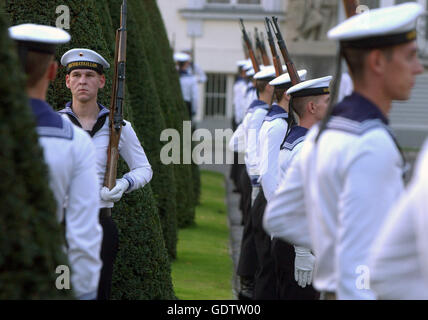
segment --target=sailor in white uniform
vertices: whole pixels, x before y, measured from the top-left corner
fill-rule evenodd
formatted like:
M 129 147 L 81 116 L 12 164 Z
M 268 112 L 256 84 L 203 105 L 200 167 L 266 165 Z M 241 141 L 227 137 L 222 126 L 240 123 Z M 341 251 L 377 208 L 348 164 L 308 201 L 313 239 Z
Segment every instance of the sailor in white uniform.
M 316 258 L 314 274 L 314 287 L 321 292 L 324 299 L 373 299 L 376 295 L 370 290 L 368 274 L 369 251 L 385 220 L 390 209 L 403 190 L 403 177 L 404 162 L 396 141 L 388 126 L 388 116 L 392 100 L 408 100 L 416 75 L 424 71 L 417 56 L 415 20 L 422 12 L 422 7 L 414 3 L 372 10 L 350 18 L 328 32 L 328 38 L 340 41 L 341 53 L 345 56 L 354 84 L 354 92 L 334 107 L 321 124 L 312 127 L 298 156 L 299 163 L 298 170 L 289 173 L 298 177 L 281 192 L 284 199 L 283 205 L 289 210 L 293 208 L 294 222 L 288 233 L 280 235 L 292 243 L 312 249 Z M 300 218 L 302 212 L 306 214 L 310 237 L 294 233 L 305 220 Z M 305 200 L 303 206 L 300 200 L 303 195 Z
M 273 91 L 273 87 L 268 84 L 275 76 L 275 69 L 272 67 L 263 70 L 254 75 L 256 89 L 258 96 L 251 104 L 248 108 L 243 123 L 245 130 L 245 162 L 248 175 L 250 179 L 252 190 L 251 188 L 252 195 L 258 188 L 258 182 L 257 141 L 259 131 L 272 99 Z M 241 281 L 244 287 L 252 287 L 251 282 L 257 267 L 257 262 L 253 237 L 253 228 L 252 223 L 253 219 L 248 215 L 254 198 L 246 196 L 248 200 L 243 204 L 244 228 L 238 269 L 238 273 L 244 281 Z M 247 294 L 247 296 L 252 296 L 252 292 Z
M 61 29 L 48 26 L 31 24 L 23 24 L 9 28 L 10 37 L 16 41 L 19 55 L 27 74 L 27 93 L 30 99 L 30 105 L 36 120 L 39 142 L 43 149 L 44 157 L 49 169 L 49 182 L 57 204 L 57 220 L 65 225 L 66 252 L 71 269 L 71 288 L 78 299 L 96 299 L 98 284 L 102 263 L 100 257 L 102 231 L 98 219 L 99 202 L 98 189 L 98 179 L 96 174 L 95 157 L 95 148 L 89 136 L 82 130 L 71 124 L 68 119 L 57 114 L 45 100 L 49 82 L 55 79 L 58 64 L 54 59 L 56 45 L 68 42 L 70 38 L 69 34 Z
M 408 299 L 415 300 L 428 300 L 428 266 L 427 251 L 428 201 L 428 142 L 426 142 L 419 155 L 413 177 L 405 191 L 389 213 L 385 223 L 371 250 L 371 257 L 369 265 L 370 275 L 370 287 L 375 293 L 377 299 L 400 300 Z
M 244 112 L 247 112 L 248 109 L 254 100 L 258 99 L 257 91 L 256 86 L 256 82 L 254 78 L 255 73 L 256 73 L 253 67 L 252 67 L 246 71 L 246 75 L 248 80 L 243 102 Z
M 174 58 L 178 65 L 178 69 L 180 82 L 183 98 L 186 104 L 189 113 L 189 117 L 192 119 L 197 112 L 198 108 L 198 84 L 196 76 L 189 71 L 191 57 L 187 54 L 182 52 L 174 54 Z
M 263 120 L 263 123 L 260 130 L 260 135 L 258 140 L 260 161 L 258 169 L 260 173 L 259 181 L 262 187 L 265 198 L 268 202 L 273 195 L 278 185 L 279 169 L 278 163 L 280 148 L 288 129 L 289 109 L 289 101 L 290 97 L 286 94 L 286 90 L 291 87 L 291 80 L 289 74 L 285 73 L 271 81 L 270 84 L 275 87 L 275 92 L 282 92 L 282 94 L 276 103 L 273 104 Z M 301 80 L 305 80 L 307 72 L 306 70 L 299 70 L 298 74 Z
M 264 195 L 264 189 L 266 185 L 272 177 L 279 174 L 278 165 L 278 157 L 281 144 L 286 134 L 288 126 L 288 107 L 289 97 L 284 93 L 291 85 L 291 80 L 289 74 L 285 73 L 273 79 L 269 84 L 274 87 L 277 102 L 272 105 L 268 112 L 264 113 L 257 141 L 257 153 L 258 177 L 257 181 L 261 186 L 255 187 L 253 192 L 254 204 L 251 210 L 254 238 L 257 254 L 259 267 L 256 274 L 255 283 L 255 299 L 277 299 L 276 278 L 273 260 L 271 254 L 271 238 L 267 235 L 263 229 L 262 224 L 263 215 L 266 204 L 266 199 Z M 306 77 L 307 70 L 301 70 L 297 72 L 302 80 Z M 273 68 L 273 74 L 275 74 L 275 69 Z
M 247 86 L 247 81 L 246 72 L 243 67 L 249 62 L 246 60 L 241 60 L 237 62 L 238 70 L 238 76 L 234 84 L 233 88 L 234 114 L 234 119 L 236 127 L 241 123 L 244 117 L 245 113 L 243 103 L 243 99 L 246 92 Z M 237 128 L 233 128 L 234 130 Z
M 153 172 L 139 140 L 130 122 L 124 120 L 119 143 L 119 154 L 126 162 L 130 170 L 121 178 L 116 180 L 116 186 L 110 190 L 104 186 L 104 182 L 107 160 L 107 150 L 109 143 L 109 109 L 97 102 L 98 90 L 104 87 L 105 83 L 104 69 L 109 67 L 108 62 L 95 51 L 81 48 L 68 50 L 62 57 L 61 63 L 67 69 L 66 84 L 72 94 L 72 101 L 67 103 L 65 108 L 58 112 L 67 116 L 76 125 L 87 131 L 91 137 L 96 147 L 96 161 L 98 177 L 98 187 L 101 207 L 100 214 L 100 220 L 104 233 L 101 254 L 103 264 L 98 295 L 98 299 L 109 299 L 110 295 L 112 271 L 118 248 L 118 233 L 116 225 L 111 216 L 111 209 L 115 202 L 119 201 L 124 194 L 143 187 L 151 180 Z
M 277 237 L 276 231 L 290 227 L 282 217 L 286 208 L 276 206 L 282 199 L 278 199 L 278 190 L 288 183 L 288 179 L 285 174 L 292 161 L 298 154 L 303 144 L 304 139 L 308 129 L 323 118 L 327 110 L 329 99 L 329 87 L 331 76 L 304 81 L 288 89 L 286 93 L 290 96 L 290 109 L 297 113 L 299 120 L 299 124 L 292 127 L 283 141 L 279 155 L 279 165 L 281 173 L 277 190 L 268 204 L 264 214 L 263 221 L 264 227 L 271 236 L 275 237 L 272 242 L 272 254 L 274 258 L 277 275 L 277 286 L 279 299 L 290 300 L 317 299 L 319 295 L 310 285 L 312 280 L 312 275 L 315 258 L 309 249 L 301 246 L 293 246 Z M 309 229 L 302 232 L 309 233 Z M 273 206 L 276 210 L 271 210 Z
M 233 107 L 234 111 L 232 121 L 232 130 L 235 132 L 238 126 L 241 124 L 245 114 L 242 105 L 243 98 L 245 93 L 247 84 L 247 80 L 246 73 L 243 68 L 247 61 L 248 60 L 240 60 L 236 62 L 238 67 L 238 72 L 233 88 Z M 238 152 L 234 151 L 234 161 L 231 167 L 230 177 L 233 181 L 235 185 L 233 192 L 241 192 L 242 188 L 240 182 L 240 177 L 242 173 L 242 170 L 245 170 L 245 164 L 239 162 L 240 160 Z

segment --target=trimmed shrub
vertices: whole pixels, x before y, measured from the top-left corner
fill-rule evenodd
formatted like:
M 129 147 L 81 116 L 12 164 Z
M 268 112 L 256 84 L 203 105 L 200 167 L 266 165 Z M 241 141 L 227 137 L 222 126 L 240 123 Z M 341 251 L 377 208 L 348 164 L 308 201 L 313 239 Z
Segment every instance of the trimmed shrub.
M 146 0 L 142 1 L 130 0 L 137 4 L 138 19 L 145 46 L 149 52 L 156 52 L 148 57 L 155 76 L 156 87 L 161 101 L 161 106 L 164 113 L 167 126 L 175 129 L 179 132 L 181 137 L 183 137 L 183 121 L 189 120 L 186 107 L 183 100 L 178 76 L 172 56 L 174 56 L 170 48 L 163 21 L 158 9 L 156 2 L 153 0 Z M 192 165 L 184 164 L 174 166 L 177 185 L 177 214 L 178 226 L 182 228 L 193 224 L 195 215 L 195 206 L 197 202 L 194 193 L 194 188 L 195 182 L 193 178 Z
M 112 299 L 141 299 L 168 298 L 173 296 L 169 262 L 162 235 L 155 201 L 149 184 L 141 190 L 137 190 L 124 196 L 120 202 L 116 204 L 112 211 L 113 217 L 118 226 L 120 239 L 118 257 L 114 268 L 112 292 Z M 102 27 L 101 23 L 106 24 L 109 20 L 104 17 L 100 20 L 97 13 L 98 0 L 96 5 L 94 0 L 69 0 L 66 5 L 70 8 L 70 33 L 72 38 L 70 43 L 59 47 L 57 51 L 57 59 L 70 48 L 87 48 L 97 51 L 113 66 L 110 46 L 105 43 L 104 34 L 108 34 L 108 28 L 114 34 L 115 30 L 111 25 Z M 40 23 L 54 25 L 56 20 L 55 8 L 63 3 L 59 0 L 47 0 L 42 2 L 34 0 L 15 0 L 9 2 L 8 9 L 15 24 L 26 22 Z M 70 91 L 65 85 L 65 71 L 63 67 L 49 93 L 48 101 L 53 104 L 59 109 L 64 107 L 65 103 L 71 99 Z M 110 99 L 113 68 L 106 70 L 106 87 L 99 92 L 99 102 L 108 107 Z M 132 122 L 132 111 L 129 105 L 131 97 L 126 90 L 125 118 Z M 128 170 L 125 164 L 121 161 L 118 170 L 118 178 Z M 154 286 L 160 287 L 158 291 L 152 294 L 148 291 Z M 145 239 L 152 239 L 152 241 L 141 243 Z M 144 141 L 140 141 L 144 147 Z
M 172 165 L 163 165 L 160 158 L 160 153 L 162 146 L 159 138 L 162 132 L 166 127 L 162 112 L 161 112 L 159 99 L 154 82 L 152 70 L 147 60 L 148 55 L 143 44 L 142 33 L 135 19 L 134 8 L 134 3 L 128 0 L 127 33 L 127 85 L 129 89 L 134 123 L 134 126 L 139 137 L 145 141 L 145 150 L 153 169 L 155 173 L 152 180 L 151 184 L 153 192 L 158 204 L 158 211 L 162 227 L 163 235 L 168 253 L 171 259 L 176 258 L 177 233 L 176 198 L 176 187 Z M 116 1 L 110 1 L 111 13 L 115 24 L 119 24 L 120 5 L 122 1 L 118 0 Z M 134 70 L 144 70 L 144 72 L 137 72 Z
M 64 235 L 56 216 L 56 204 L 48 184 L 48 169 L 44 162 L 42 149 L 39 145 L 33 116 L 25 96 L 24 79 L 16 55 L 16 48 L 8 36 L 6 23 L 4 14 L 0 14 L 0 74 L 7 75 L 0 83 L 0 94 L 3 106 L 0 110 L 0 135 L 2 139 L 2 145 L 0 155 L 0 174 L 2 178 L 0 185 L 0 207 L 2 208 L 0 216 L 0 300 L 7 299 L 69 299 L 73 298 L 71 290 L 57 290 L 56 285 L 56 268 L 60 265 L 67 265 L 68 261 L 62 249 L 64 242 Z M 0 13 L 4 10 L 0 6 Z

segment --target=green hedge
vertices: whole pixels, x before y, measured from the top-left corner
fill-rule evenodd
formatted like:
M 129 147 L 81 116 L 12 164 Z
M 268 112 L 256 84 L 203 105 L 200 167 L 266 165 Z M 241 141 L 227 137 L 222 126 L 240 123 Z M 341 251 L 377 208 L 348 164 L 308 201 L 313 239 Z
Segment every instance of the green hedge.
M 186 107 L 183 100 L 178 76 L 173 59 L 173 54 L 170 47 L 163 21 L 156 3 L 154 0 L 144 0 L 142 1 L 132 0 L 139 4 L 137 11 L 145 45 L 149 52 L 155 53 L 148 57 L 155 76 L 156 86 L 161 102 L 161 106 L 165 116 L 167 127 L 176 129 L 180 133 L 180 137 L 183 137 L 183 120 L 189 120 Z M 177 212 L 178 226 L 182 228 L 190 225 L 194 223 L 195 213 L 195 206 L 198 201 L 194 191 L 195 179 L 193 178 L 192 165 L 179 164 L 174 166 L 174 170 L 177 183 Z M 196 189 L 199 184 L 199 175 L 196 180 Z
M 55 272 L 58 265 L 68 265 L 67 259 L 62 249 L 64 237 L 56 216 L 56 205 L 48 183 L 48 172 L 43 160 L 43 153 L 39 146 L 33 117 L 27 99 L 23 93 L 25 89 L 23 78 L 16 56 L 16 48 L 9 39 L 7 32 L 7 23 L 4 19 L 6 15 L 0 14 L 0 73 L 7 76 L 0 81 L 0 94 L 3 106 L 0 110 L 0 135 L 2 139 L 2 144 L 0 156 L 0 173 L 2 181 L 0 185 L 0 207 L 2 208 L 0 216 L 0 300 L 7 299 L 56 299 L 73 298 L 71 290 L 58 290 L 55 285 L 56 279 L 59 275 Z
M 127 39 L 127 84 L 129 89 L 134 122 L 134 126 L 139 137 L 145 141 L 145 150 L 153 169 L 154 173 L 151 184 L 153 192 L 158 204 L 158 209 L 162 227 L 165 244 L 171 259 L 176 258 L 177 232 L 177 224 L 176 203 L 175 199 L 176 193 L 176 183 L 172 166 L 167 166 L 161 163 L 160 156 L 160 152 L 162 145 L 159 139 L 161 133 L 166 127 L 162 112 L 161 112 L 159 99 L 154 82 L 154 77 L 151 67 L 148 62 L 146 49 L 143 44 L 142 33 L 134 17 L 139 15 L 135 10 L 135 4 L 128 0 Z M 119 17 L 121 0 L 110 1 L 110 5 L 112 17 L 115 24 L 119 25 Z M 134 70 L 141 70 L 139 73 Z
M 113 210 L 113 219 L 117 222 L 120 240 L 118 258 L 115 265 L 112 292 L 112 297 L 116 299 L 141 299 L 170 298 L 173 294 L 169 261 L 163 238 L 155 201 L 149 184 L 142 189 L 138 190 L 124 196 L 120 202 L 116 204 Z M 107 45 L 104 35 L 108 36 L 108 28 L 114 35 L 115 29 L 111 25 L 107 26 L 109 19 L 104 16 L 108 7 L 104 2 L 102 19 L 98 16 L 100 5 L 99 0 L 75 0 L 66 2 L 50 0 L 45 1 L 27 0 L 14 0 L 8 2 L 8 8 L 14 24 L 26 22 L 41 23 L 54 25 L 56 20 L 55 9 L 57 5 L 66 4 L 70 9 L 71 18 L 69 31 L 72 37 L 71 43 L 58 47 L 57 54 L 58 61 L 67 50 L 77 47 L 89 48 L 98 52 L 106 58 L 113 67 L 112 55 L 110 51 L 111 45 Z M 70 93 L 65 84 L 65 71 L 62 67 L 54 84 L 50 89 L 49 102 L 56 105 L 58 109 L 63 108 L 64 104 L 71 99 Z M 99 95 L 99 102 L 109 107 L 113 68 L 106 71 L 106 85 Z M 126 90 L 127 102 L 125 106 L 125 117 L 132 122 L 132 98 Z M 128 170 L 122 162 L 118 172 L 118 177 Z M 151 288 L 156 286 L 160 289 L 150 294 Z M 146 147 L 143 140 L 142 147 Z

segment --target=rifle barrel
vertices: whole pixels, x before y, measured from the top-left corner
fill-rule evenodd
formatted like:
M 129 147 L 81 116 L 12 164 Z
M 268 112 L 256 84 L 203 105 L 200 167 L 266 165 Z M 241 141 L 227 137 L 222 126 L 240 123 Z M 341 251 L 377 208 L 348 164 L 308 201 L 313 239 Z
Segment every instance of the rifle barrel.
M 293 86 L 301 82 L 301 80 L 295 67 L 293 61 L 292 61 L 287 49 L 285 42 L 283 38 L 278 24 L 278 20 L 277 17 L 272 17 L 273 25 L 274 32 L 276 36 L 278 45 L 280 49 L 282 55 L 289 75 Z

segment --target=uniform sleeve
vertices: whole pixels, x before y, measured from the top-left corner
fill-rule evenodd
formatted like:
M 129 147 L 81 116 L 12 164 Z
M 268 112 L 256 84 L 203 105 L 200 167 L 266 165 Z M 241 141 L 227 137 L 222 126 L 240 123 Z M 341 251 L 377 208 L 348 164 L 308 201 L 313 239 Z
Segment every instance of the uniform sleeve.
M 251 180 L 256 179 L 256 181 L 259 175 L 258 164 L 257 144 L 258 144 L 260 130 L 264 119 L 265 113 L 259 112 L 257 109 L 253 114 L 251 118 L 249 118 L 248 124 L 247 137 L 246 150 L 248 161 L 247 166 L 249 175 Z
M 198 107 L 198 101 L 199 95 L 198 84 L 196 80 L 196 78 L 194 78 L 194 80 L 192 84 L 192 113 L 195 114 L 197 113 Z
M 130 185 L 126 193 L 128 193 L 144 186 L 151 180 L 153 173 L 152 169 L 139 140 L 130 122 L 126 122 L 126 125 L 122 128 L 121 140 L 123 137 L 123 142 L 119 151 L 120 154 L 126 162 L 131 172 L 126 173 L 123 178 L 127 179 Z
M 280 183 L 278 189 L 268 203 L 264 214 L 263 223 L 265 229 L 271 236 L 280 238 L 294 245 L 308 248 L 312 248 L 308 222 L 305 210 L 303 179 L 299 165 L 300 161 L 299 154 L 293 160 L 286 172 L 284 178 Z
M 337 241 L 338 295 L 339 299 L 374 299 L 373 292 L 363 286 L 358 287 L 357 282 L 362 281 L 361 274 L 368 266 L 369 250 L 383 223 L 392 204 L 396 201 L 403 189 L 402 176 L 398 152 L 391 139 L 386 137 L 387 133 L 376 131 L 373 135 L 369 133 L 358 141 L 356 146 L 344 161 L 344 165 L 342 174 L 343 180 L 343 185 L 338 204 L 338 237 Z
M 425 280 L 425 285 L 428 285 L 428 210 L 427 212 L 428 204 L 428 139 L 420 153 L 420 155 L 416 167 L 414 177 L 412 180 L 409 191 L 410 197 L 413 197 L 413 201 L 411 200 L 408 201 L 408 206 L 412 206 L 412 210 L 414 210 L 414 216 L 416 228 L 416 238 L 419 261 L 421 266 L 423 276 Z
M 234 85 L 234 95 L 233 99 L 234 103 L 235 119 L 236 123 L 241 123 L 243 119 L 244 115 L 242 106 L 242 102 L 244 94 L 243 90 L 242 81 L 239 82 Z
M 281 126 L 275 126 L 277 127 L 272 127 L 268 130 L 265 141 L 259 140 L 260 148 L 260 165 L 259 169 L 260 173 L 260 179 L 264 194 L 268 202 L 270 201 L 277 188 L 278 184 L 278 178 L 280 173 L 278 160 L 279 158 L 280 147 L 286 132 L 286 125 L 285 129 Z
M 100 258 L 100 254 L 102 237 L 102 231 L 99 221 L 99 189 L 96 168 L 95 148 L 87 134 L 83 132 L 80 133 L 75 131 L 75 137 L 76 141 L 74 151 L 74 167 L 73 174 L 68 194 L 68 204 L 65 215 L 66 227 L 66 237 L 68 245 L 68 255 L 72 270 L 72 278 L 73 289 L 78 298 L 84 296 L 88 299 L 96 299 L 99 278 L 102 265 Z
M 198 77 L 198 82 L 201 83 L 205 83 L 207 81 L 207 77 L 205 73 L 199 65 L 195 64 L 194 65 L 194 66 L 196 73 Z
M 230 150 L 234 152 L 241 152 L 241 153 L 245 152 L 246 141 L 245 140 L 245 132 L 243 123 L 240 123 L 234 132 L 230 140 L 228 145 L 229 149 Z
M 421 270 L 417 251 L 415 231 L 416 230 L 415 215 L 418 211 L 418 205 L 421 201 L 418 199 L 417 188 L 412 187 L 404 194 L 398 203 L 394 206 L 372 248 L 370 263 L 370 284 L 378 299 L 428 299 L 428 288 L 422 278 Z

